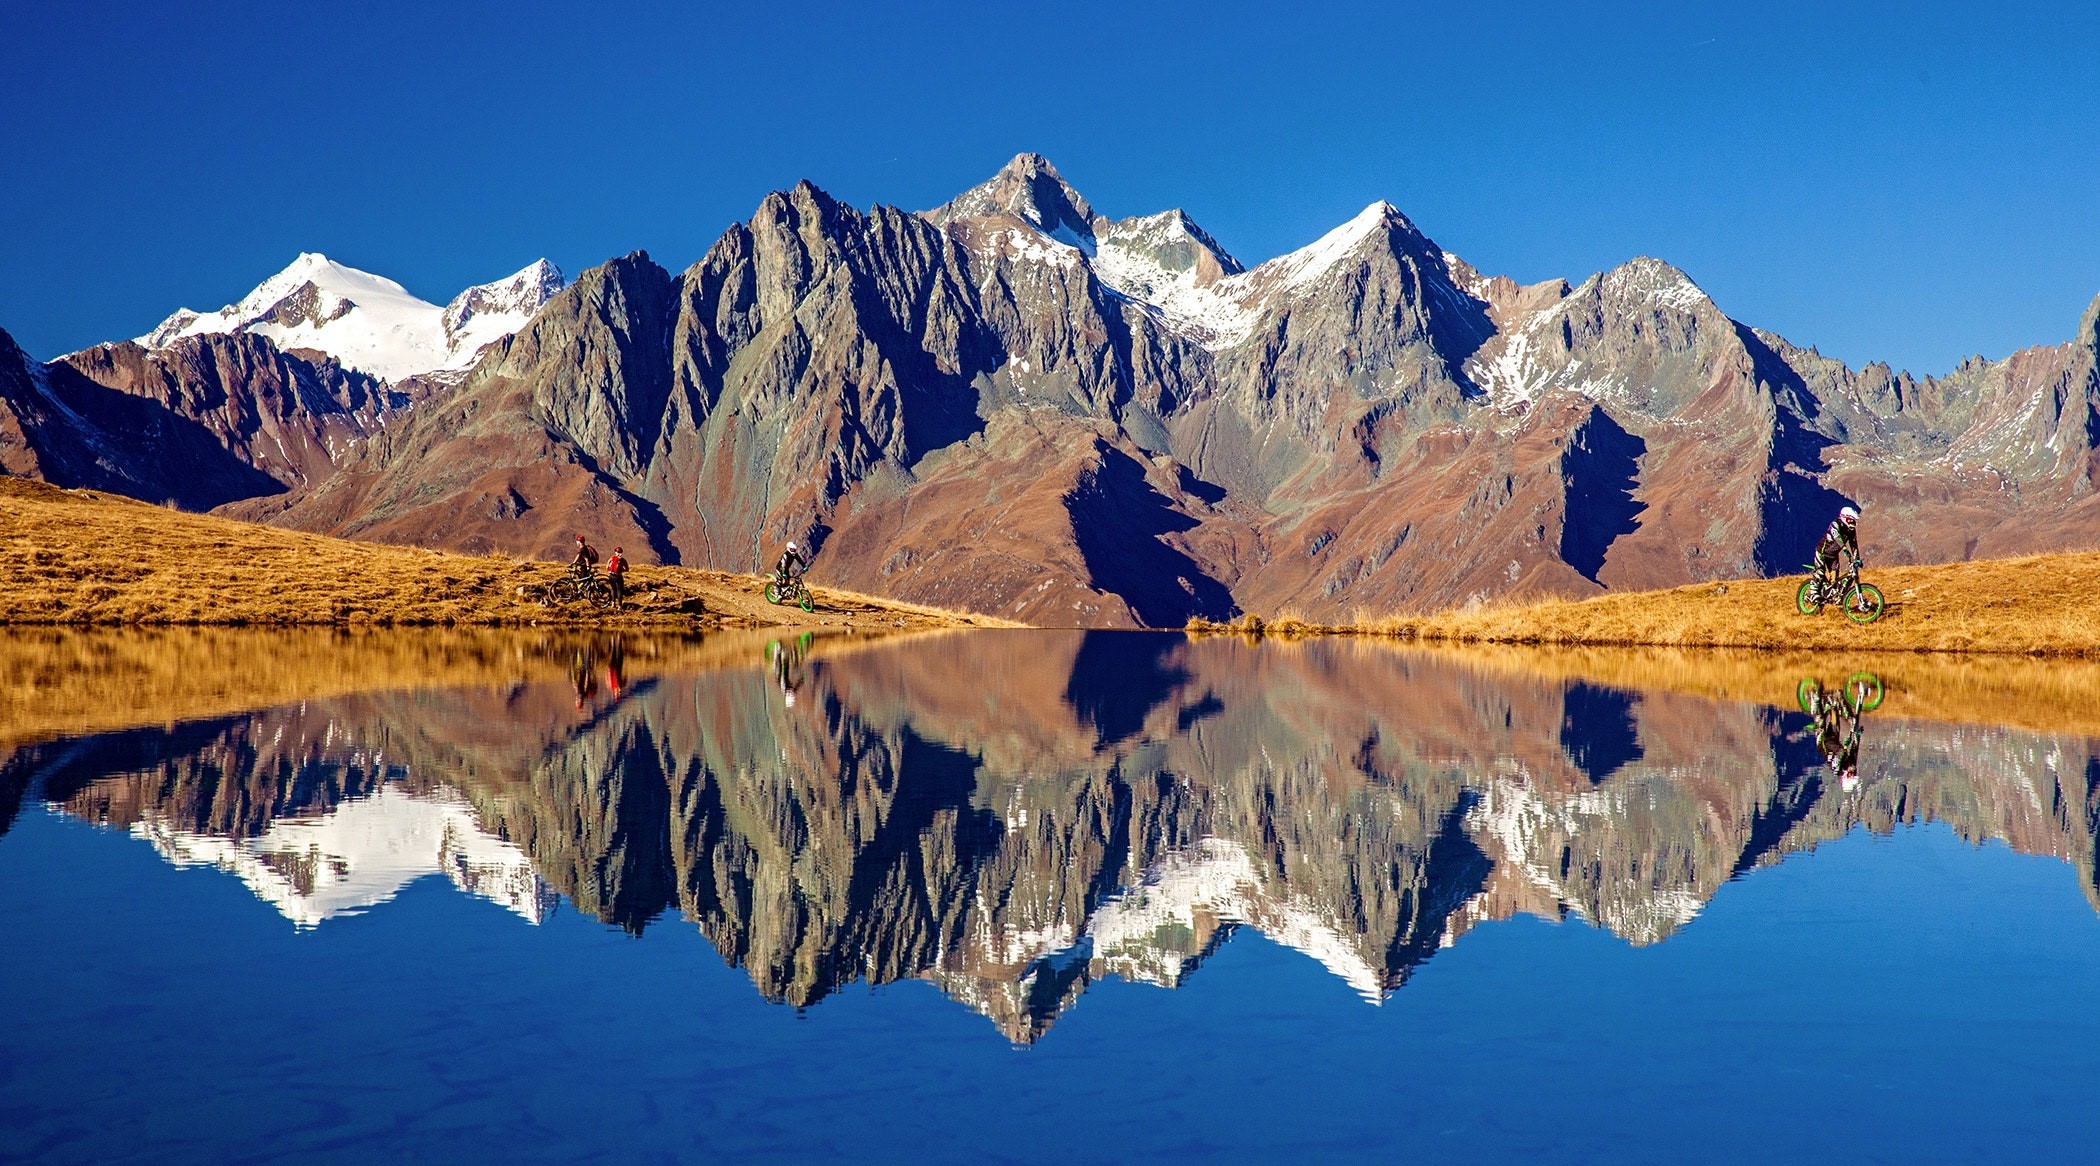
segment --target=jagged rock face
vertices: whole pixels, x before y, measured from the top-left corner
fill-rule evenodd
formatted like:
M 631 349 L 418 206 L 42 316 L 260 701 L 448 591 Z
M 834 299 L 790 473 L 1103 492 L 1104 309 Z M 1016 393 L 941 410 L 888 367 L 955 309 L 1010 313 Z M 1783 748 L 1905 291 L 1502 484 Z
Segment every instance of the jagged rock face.
M 370 905 L 426 867 L 535 920 L 559 897 L 602 921 L 640 933 L 674 913 L 694 925 L 771 1000 L 808 1005 L 852 982 L 926 978 L 1021 1041 L 1038 1039 L 1090 984 L 1107 975 L 1178 985 L 1241 926 L 1305 953 L 1372 1000 L 1480 923 L 1522 913 L 1586 919 L 1634 943 L 1659 943 L 1687 924 L 1726 880 L 1847 833 L 1930 820 L 2073 864 L 2095 905 L 2100 749 L 2082 738 L 2003 728 L 1869 722 L 1859 789 L 1842 791 L 1796 712 L 1484 670 L 1430 657 L 1328 641 L 1293 646 L 1032 632 L 890 642 L 817 653 L 793 668 L 794 705 L 769 671 L 656 676 L 613 697 L 584 688 L 595 662 L 578 657 L 577 684 L 336 698 L 182 726 L 28 746 L 0 760 L 0 808 L 31 794 L 87 819 L 139 832 L 176 862 L 221 864 L 302 923 Z
M 365 440 L 428 388 L 420 384 L 393 389 L 317 354 L 285 354 L 260 336 L 203 335 L 180 340 L 153 353 L 132 342 L 98 346 L 37 367 L 22 363 L 20 376 L 0 375 L 0 466 L 14 474 L 200 509 L 322 481 Z M 0 352 L 0 365 L 16 365 Z
M 2091 544 L 2100 526 L 2100 302 L 2099 297 L 2086 309 L 2072 342 L 2021 351 L 2002 361 L 1970 360 L 1946 377 L 1918 379 L 1875 363 L 1858 372 L 1765 334 L 1759 336 L 1797 379 L 1794 390 L 1814 403 L 1803 425 L 1825 443 L 1829 487 L 1861 502 L 1882 526 L 1878 538 L 1894 561 L 1930 561 L 2038 552 Z
M 1874 365 L 1858 372 L 1732 320 L 1680 270 L 1644 257 L 1571 285 L 1483 276 L 1383 202 L 1300 250 L 1247 269 L 1180 210 L 1120 220 L 1105 218 L 1041 157 L 1022 154 L 986 183 L 925 214 L 848 208 L 808 183 L 774 194 L 675 277 L 637 253 L 588 272 L 465 376 L 327 476 L 316 462 L 287 497 L 235 505 L 232 514 L 358 537 L 552 556 L 580 529 L 687 565 L 763 569 L 791 537 L 817 549 L 817 578 L 847 587 L 1051 624 L 1160 626 L 1245 610 L 1335 618 L 1538 595 L 1573 595 L 1798 569 L 1839 505 L 1863 502 L 1869 558 L 1898 562 L 2089 545 L 2100 531 L 2100 339 L 2090 310 L 2075 341 L 1921 380 Z M 560 278 L 526 271 L 490 311 L 544 296 Z M 35 423 L 0 418 L 0 450 L 21 448 Z

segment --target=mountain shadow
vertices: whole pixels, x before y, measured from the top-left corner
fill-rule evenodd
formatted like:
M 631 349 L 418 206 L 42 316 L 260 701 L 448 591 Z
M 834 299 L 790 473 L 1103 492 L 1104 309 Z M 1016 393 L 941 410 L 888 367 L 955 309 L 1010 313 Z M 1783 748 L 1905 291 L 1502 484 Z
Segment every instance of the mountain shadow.
M 1621 426 L 1603 408 L 1592 408 L 1582 424 L 1578 426 L 1560 460 L 1565 496 L 1560 556 L 1580 574 L 1595 583 L 1612 542 L 1634 531 L 1646 506 L 1635 498 L 1639 460 L 1648 450 L 1645 442 Z
M 215 432 L 157 401 L 100 385 L 63 362 L 45 366 L 52 400 L 85 423 L 80 427 L 46 426 L 37 434 L 38 451 L 59 468 L 48 475 L 53 485 L 101 490 L 155 502 L 170 502 L 188 511 L 204 511 L 236 500 L 285 493 L 287 485 L 240 459 Z M 224 399 L 201 402 L 199 408 L 223 407 Z
M 1198 524 L 1149 483 L 1142 467 L 1123 450 L 1102 446 L 1098 469 L 1068 503 L 1077 547 L 1095 586 L 1122 598 L 1146 627 L 1179 627 L 1195 616 L 1223 620 L 1236 614 L 1237 606 L 1228 590 L 1189 555 L 1164 541 L 1163 536 L 1189 530 Z
M 1772 470 L 1759 490 L 1760 530 L 1753 551 L 1753 561 L 1766 576 L 1798 572 L 1812 558 L 1816 544 L 1839 509 L 1855 501 L 1823 485 L 1812 467 L 1827 467 L 1824 451 L 1836 442 L 1809 429 L 1786 401 L 1790 398 L 1813 415 L 1816 397 L 1799 374 L 1748 328 L 1737 325 L 1737 335 L 1751 355 L 1756 375 L 1772 392 L 1776 409 L 1771 458 Z

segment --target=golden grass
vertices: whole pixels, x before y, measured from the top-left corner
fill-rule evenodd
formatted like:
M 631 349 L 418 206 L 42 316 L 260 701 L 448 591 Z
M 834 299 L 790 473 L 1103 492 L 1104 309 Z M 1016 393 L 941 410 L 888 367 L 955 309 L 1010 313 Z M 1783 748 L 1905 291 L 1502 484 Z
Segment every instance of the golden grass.
M 564 566 L 495 555 L 480 557 L 329 538 L 162 508 L 107 494 L 64 490 L 20 479 L 0 477 L 0 625 L 539 625 L 565 623 L 692 628 L 804 624 L 861 627 L 1016 626 L 1006 621 L 815 587 L 816 614 L 765 603 L 762 580 L 752 576 L 660 566 L 637 566 L 630 574 L 630 611 L 615 614 L 584 607 L 545 609 L 520 591 L 559 578 Z
M 1884 616 L 1873 624 L 1856 626 L 1831 607 L 1818 616 L 1803 616 L 1795 610 L 1794 595 L 1802 577 L 1701 584 L 1656 591 L 1609 594 L 1579 601 L 1557 600 L 1334 625 L 1279 621 L 1256 625 L 1264 634 L 1364 634 L 1430 642 L 1838 651 L 1997 653 L 2088 657 L 2100 654 L 2100 551 L 1870 570 L 1864 578 L 1882 588 L 1889 603 Z M 1191 621 L 1192 633 L 1245 632 L 1245 626 Z

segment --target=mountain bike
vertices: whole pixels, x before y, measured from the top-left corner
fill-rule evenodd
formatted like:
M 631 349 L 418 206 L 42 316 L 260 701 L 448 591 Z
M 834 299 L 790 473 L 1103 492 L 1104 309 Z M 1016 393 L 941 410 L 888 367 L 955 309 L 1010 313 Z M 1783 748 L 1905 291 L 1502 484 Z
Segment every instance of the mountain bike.
M 1877 674 L 1863 671 L 1852 674 L 1834 694 L 1813 677 L 1802 677 L 1797 686 L 1797 702 L 1803 713 L 1814 717 L 1826 706 L 1825 702 L 1835 699 L 1841 702 L 1849 712 L 1855 716 L 1878 708 L 1886 694 L 1885 686 Z
M 1826 604 L 1842 603 L 1842 609 L 1849 620 L 1861 624 L 1874 623 L 1882 614 L 1886 603 L 1879 587 L 1859 580 L 1860 564 L 1855 561 L 1844 575 L 1833 578 L 1826 577 L 1812 562 L 1808 567 L 1809 574 L 1797 591 L 1797 610 L 1804 615 L 1817 615 Z
M 814 611 L 815 602 L 813 596 L 799 575 L 784 575 L 777 570 L 772 572 L 765 586 L 765 596 L 769 603 L 780 605 L 799 605 L 806 613 Z
M 611 582 L 588 568 L 572 567 L 567 574 L 542 586 L 537 597 L 539 604 L 545 608 L 573 603 L 586 603 L 601 609 L 609 609 L 616 604 Z

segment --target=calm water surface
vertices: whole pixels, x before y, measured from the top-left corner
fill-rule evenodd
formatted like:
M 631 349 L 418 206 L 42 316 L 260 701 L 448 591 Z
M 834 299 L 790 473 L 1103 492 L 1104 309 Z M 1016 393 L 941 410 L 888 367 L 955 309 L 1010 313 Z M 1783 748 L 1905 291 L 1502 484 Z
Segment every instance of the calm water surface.
M 2082 736 L 1894 718 L 1833 677 L 1804 694 L 1820 712 L 1528 675 L 1350 643 L 1259 644 L 1136 633 L 970 633 L 871 643 L 778 641 L 698 667 L 641 675 L 614 640 L 565 646 L 568 675 L 311 699 L 228 715 L 0 748 L 0 1159 L 55 1162 L 824 1160 L 1106 1161 L 1277 1157 L 1657 1161 L 2076 1159 L 2088 1156 L 2100 1051 L 2100 924 L 2094 887 L 2100 745 Z

